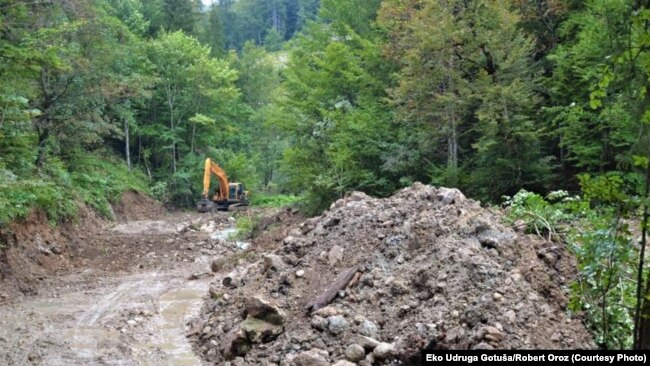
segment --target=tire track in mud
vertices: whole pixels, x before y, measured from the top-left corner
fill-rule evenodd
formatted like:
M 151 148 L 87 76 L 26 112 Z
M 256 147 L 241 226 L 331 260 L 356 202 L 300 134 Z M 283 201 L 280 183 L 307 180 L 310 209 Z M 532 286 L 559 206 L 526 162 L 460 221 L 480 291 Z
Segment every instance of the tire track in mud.
M 192 281 L 187 280 L 191 274 L 209 272 L 209 260 L 225 252 L 222 245 L 232 222 L 226 227 L 215 225 L 213 231 L 206 232 L 204 239 L 196 236 L 182 236 L 178 234 L 180 222 L 169 220 L 172 234 L 155 230 L 145 244 L 154 243 L 148 250 L 155 251 L 161 262 L 154 271 L 138 271 L 137 266 L 131 265 L 135 270 L 120 274 L 92 269 L 56 278 L 56 289 L 11 305 L 0 307 L 0 364 L 5 365 L 146 365 L 203 365 L 202 361 L 194 354 L 189 340 L 185 337 L 186 325 L 189 319 L 198 315 L 210 282 L 210 277 Z M 160 227 L 160 221 L 120 223 L 118 231 L 112 228 L 105 231 L 121 244 L 139 245 L 147 223 Z M 150 313 L 136 325 L 128 325 L 133 310 L 144 309 Z M 193 254 L 189 261 L 174 259 L 178 250 Z M 169 246 L 166 252 L 154 244 L 159 242 L 172 243 L 172 239 L 179 244 Z M 215 239 L 208 235 L 224 234 Z M 137 233 L 125 235 L 123 231 Z M 207 242 L 207 249 L 201 246 Z
M 90 308 L 90 310 L 84 313 L 80 318 L 77 323 L 78 326 L 93 326 L 100 318 L 114 307 L 118 301 L 128 295 L 127 291 L 131 291 L 135 288 L 143 284 L 145 280 L 142 280 L 135 283 L 125 283 L 119 286 L 116 290 L 106 297 L 96 305 Z

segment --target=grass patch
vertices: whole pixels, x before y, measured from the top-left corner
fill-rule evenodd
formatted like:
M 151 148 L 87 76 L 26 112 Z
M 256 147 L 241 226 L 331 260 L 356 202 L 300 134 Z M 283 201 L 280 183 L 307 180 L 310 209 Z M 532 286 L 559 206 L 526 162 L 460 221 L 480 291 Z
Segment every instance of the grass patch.
M 297 196 L 293 195 L 275 194 L 267 194 L 261 193 L 253 196 L 251 200 L 251 205 L 261 207 L 281 207 L 288 206 L 300 203 L 302 201 L 302 197 Z
M 253 232 L 253 231 L 259 220 L 259 217 L 251 215 L 243 215 L 238 217 L 235 225 L 236 231 L 230 235 L 229 240 L 242 240 L 250 238 Z

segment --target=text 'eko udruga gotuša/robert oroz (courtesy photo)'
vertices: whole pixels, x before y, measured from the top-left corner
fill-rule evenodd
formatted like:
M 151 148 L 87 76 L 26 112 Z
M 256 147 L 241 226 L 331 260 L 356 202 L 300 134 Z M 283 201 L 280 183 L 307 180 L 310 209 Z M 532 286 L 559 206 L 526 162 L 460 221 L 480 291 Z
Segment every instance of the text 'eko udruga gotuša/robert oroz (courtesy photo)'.
M 557 365 L 571 364 L 586 365 L 642 365 L 647 363 L 647 351 L 585 350 L 502 350 L 498 351 L 494 350 L 442 350 L 440 351 L 422 351 L 422 365 L 429 365 L 441 364 L 448 365 L 510 365 L 516 365 L 546 363 L 551 363 Z

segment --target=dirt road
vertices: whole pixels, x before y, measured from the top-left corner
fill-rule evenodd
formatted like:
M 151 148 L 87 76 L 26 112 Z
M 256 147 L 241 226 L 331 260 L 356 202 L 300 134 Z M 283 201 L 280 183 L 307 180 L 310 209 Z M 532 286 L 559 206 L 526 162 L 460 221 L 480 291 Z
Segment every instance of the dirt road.
M 246 244 L 227 241 L 227 233 L 232 232 L 233 218 L 225 214 L 178 214 L 159 220 L 133 221 L 103 228 L 94 234 L 94 243 L 79 254 L 88 258 L 77 270 L 62 276 L 49 277 L 39 286 L 37 295 L 0 307 L 0 364 L 9 365 L 39 364 L 46 365 L 200 365 L 201 361 L 194 354 L 185 336 L 188 320 L 197 314 L 211 279 L 210 262 L 218 256 L 233 254 Z

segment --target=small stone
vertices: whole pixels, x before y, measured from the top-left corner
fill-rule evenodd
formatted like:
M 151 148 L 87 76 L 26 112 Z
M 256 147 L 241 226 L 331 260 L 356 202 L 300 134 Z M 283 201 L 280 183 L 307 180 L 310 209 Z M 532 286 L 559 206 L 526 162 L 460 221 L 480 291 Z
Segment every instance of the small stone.
M 251 347 L 250 342 L 247 337 L 243 330 L 238 326 L 232 328 L 224 338 L 220 347 L 222 351 L 223 356 L 227 359 L 232 359 L 236 357 L 245 355 Z
M 376 324 L 369 320 L 365 319 L 366 320 L 363 320 L 359 326 L 358 330 L 360 334 L 373 338 L 378 338 L 378 328 Z
M 505 334 L 504 334 L 496 327 L 491 326 L 487 326 L 482 328 L 479 332 L 479 333 L 483 333 L 484 331 L 485 336 L 483 337 L 487 340 L 491 340 L 499 342 L 504 340 L 505 338 Z
M 491 350 L 495 348 L 493 347 L 487 343 L 483 342 L 480 342 L 480 343 L 472 347 L 472 349 L 479 350 Z
M 551 335 L 550 340 L 554 342 L 559 342 L 562 338 L 562 336 L 560 332 L 555 332 L 555 333 Z
M 345 358 L 350 361 L 355 362 L 357 362 L 365 358 L 365 352 L 364 348 L 360 345 L 356 344 L 351 344 L 353 345 L 348 346 L 345 351 Z
M 345 360 L 340 360 L 338 361 L 332 366 L 355 366 L 358 364 Z
M 240 325 L 241 330 L 245 333 L 247 338 L 253 343 L 265 343 L 274 339 L 283 332 L 284 328 L 280 325 L 273 324 L 266 321 L 248 316 Z
M 321 331 L 325 330 L 328 324 L 328 320 L 320 316 L 313 316 L 310 323 L 313 328 L 318 330 Z
M 394 345 L 389 343 L 381 342 L 374 349 L 372 353 L 373 357 L 379 360 L 383 360 L 388 358 L 394 355 L 395 349 Z
M 450 343 L 454 343 L 461 339 L 464 336 L 465 332 L 463 328 L 464 327 L 458 326 L 447 331 L 446 337 L 445 338 L 445 342 Z
M 222 257 L 220 258 L 218 258 L 212 261 L 211 266 L 211 271 L 217 273 L 215 272 L 219 272 L 224 266 L 226 262 L 226 259 Z
M 508 310 L 504 315 L 506 319 L 507 319 L 509 323 L 514 323 L 516 320 L 516 312 L 513 310 Z
M 127 329 L 125 328 L 121 328 L 120 331 L 122 333 L 126 333 L 127 331 Z
M 525 233 L 527 226 L 526 222 L 524 220 L 518 219 L 513 222 L 513 229 L 517 232 L 523 234 Z
M 439 188 L 436 193 L 436 199 L 445 205 L 463 203 L 466 199 L 466 198 L 461 191 L 455 188 Z
M 356 343 L 362 346 L 365 350 L 370 351 L 374 350 L 380 342 L 373 338 L 364 336 L 358 336 L 357 339 Z
M 341 313 L 336 307 L 332 306 L 327 306 L 313 312 L 312 315 L 315 315 L 327 318 L 331 316 L 338 315 Z
M 279 325 L 283 324 L 286 318 L 285 313 L 275 305 L 259 297 L 252 297 L 247 299 L 246 303 L 246 307 L 244 312 L 244 316 L 250 316 L 270 323 L 275 325 Z
M 299 270 L 295 273 L 296 277 L 300 278 L 304 277 L 305 273 L 305 271 L 303 270 Z
M 229 301 L 231 297 L 228 293 L 224 293 L 222 296 L 222 299 L 227 302 Z
M 279 256 L 272 254 L 265 254 L 263 257 L 263 264 L 264 272 L 269 271 L 267 270 L 272 269 L 278 271 L 283 269 L 285 265 L 283 261 Z
M 320 350 L 312 349 L 307 351 L 303 351 L 293 358 L 293 363 L 297 366 L 329 366 L 329 363 L 327 359 Z
M 330 266 L 333 266 L 340 262 L 343 258 L 344 252 L 343 248 L 337 245 L 334 245 L 330 250 L 328 254 L 328 262 Z
M 135 320 L 131 319 L 130 318 L 127 322 L 128 325 L 132 327 L 137 325 L 137 322 Z
M 337 316 L 332 316 L 327 318 L 328 325 L 327 328 L 332 334 L 338 335 L 344 332 L 348 327 L 348 323 L 344 317 L 339 315 L 335 315 Z
M 373 366 L 375 363 L 375 358 L 373 354 L 374 353 L 370 353 L 368 354 L 367 354 L 365 359 L 359 362 L 359 365 L 364 366 Z

